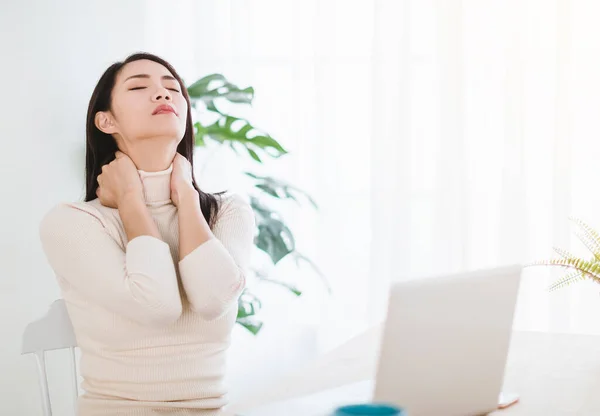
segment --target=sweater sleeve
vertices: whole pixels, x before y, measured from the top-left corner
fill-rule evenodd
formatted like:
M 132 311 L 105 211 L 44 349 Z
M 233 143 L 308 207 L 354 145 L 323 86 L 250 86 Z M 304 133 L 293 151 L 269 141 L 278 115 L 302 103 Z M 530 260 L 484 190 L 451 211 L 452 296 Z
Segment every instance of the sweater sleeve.
M 179 269 L 182 282 L 192 309 L 206 320 L 213 320 L 219 318 L 237 304 L 238 297 L 244 289 L 246 276 L 249 265 L 255 230 L 255 222 L 254 213 L 250 205 L 237 194 L 231 194 L 222 204 L 215 224 L 212 231 L 215 237 L 200 245 L 179 262 Z
M 154 326 L 167 325 L 178 319 L 182 310 L 175 268 L 168 244 L 152 236 L 140 236 L 130 241 L 124 250 L 107 231 L 100 216 L 93 208 L 84 209 L 73 205 L 61 204 L 49 211 L 40 223 L 40 236 L 44 252 L 63 289 L 75 291 L 79 296 L 110 311 L 142 324 Z

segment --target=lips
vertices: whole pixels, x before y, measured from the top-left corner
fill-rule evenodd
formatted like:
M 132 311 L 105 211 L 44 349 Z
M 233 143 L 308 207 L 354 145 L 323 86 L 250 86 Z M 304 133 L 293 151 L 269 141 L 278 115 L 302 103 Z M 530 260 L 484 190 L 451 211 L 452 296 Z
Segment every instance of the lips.
M 167 113 L 172 113 L 176 115 L 177 115 L 177 113 L 173 107 L 169 105 L 163 104 L 158 106 L 157 106 L 155 110 L 153 111 L 152 115 L 162 114 Z

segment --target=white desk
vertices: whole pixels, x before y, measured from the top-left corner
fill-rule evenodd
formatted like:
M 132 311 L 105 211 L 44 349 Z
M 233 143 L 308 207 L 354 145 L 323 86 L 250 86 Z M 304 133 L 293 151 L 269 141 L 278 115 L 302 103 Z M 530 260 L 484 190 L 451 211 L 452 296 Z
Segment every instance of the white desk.
M 534 332 L 514 332 L 512 339 L 505 378 L 505 390 L 519 393 L 521 402 L 505 410 L 493 412 L 492 416 L 600 416 L 600 337 L 596 336 L 538 333 Z M 326 415 L 336 405 L 364 401 L 364 380 L 374 379 L 376 366 L 376 356 L 380 333 L 380 328 L 374 328 L 321 357 L 311 364 L 231 406 L 230 410 L 242 414 L 270 416 L 279 412 L 284 404 L 287 416 L 317 416 Z M 277 402 L 271 405 L 263 406 L 263 404 Z M 248 412 L 243 409 L 255 409 Z

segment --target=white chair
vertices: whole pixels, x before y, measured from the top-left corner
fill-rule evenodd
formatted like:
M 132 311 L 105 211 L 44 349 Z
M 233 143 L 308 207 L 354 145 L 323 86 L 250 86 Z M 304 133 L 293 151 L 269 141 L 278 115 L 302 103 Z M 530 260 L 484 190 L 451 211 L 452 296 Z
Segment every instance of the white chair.
M 46 316 L 27 325 L 24 332 L 22 342 L 22 354 L 34 354 L 36 358 L 38 371 L 38 375 L 41 392 L 43 411 L 43 416 L 51 416 L 52 414 L 46 370 L 45 351 L 70 348 L 73 383 L 75 412 L 78 394 L 77 369 L 75 355 L 76 340 L 72 325 L 66 309 L 65 303 L 63 299 L 57 300 L 52 303 Z

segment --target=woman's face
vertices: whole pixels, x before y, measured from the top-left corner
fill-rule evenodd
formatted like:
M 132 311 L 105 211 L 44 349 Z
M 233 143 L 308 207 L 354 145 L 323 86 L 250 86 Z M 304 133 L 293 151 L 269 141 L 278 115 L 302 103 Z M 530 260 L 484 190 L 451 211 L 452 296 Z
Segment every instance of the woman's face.
M 127 147 L 140 140 L 159 137 L 166 139 L 171 139 L 179 143 L 183 137 L 186 128 L 187 108 L 187 103 L 182 93 L 180 84 L 164 66 L 151 60 L 138 60 L 125 65 L 117 75 L 112 93 L 111 104 L 111 110 L 97 113 L 95 118 L 96 126 L 102 131 L 114 136 L 122 147 Z

